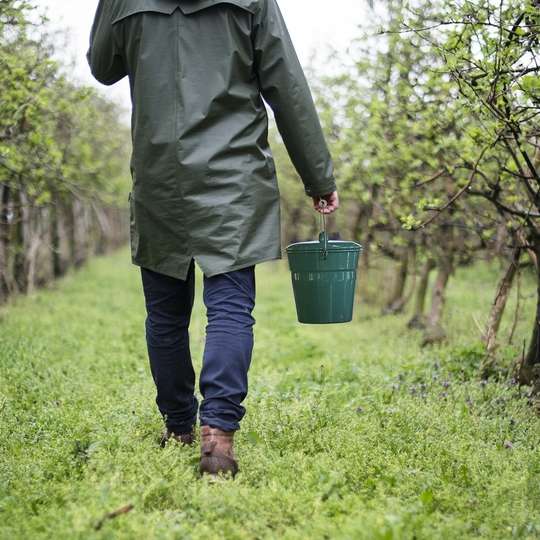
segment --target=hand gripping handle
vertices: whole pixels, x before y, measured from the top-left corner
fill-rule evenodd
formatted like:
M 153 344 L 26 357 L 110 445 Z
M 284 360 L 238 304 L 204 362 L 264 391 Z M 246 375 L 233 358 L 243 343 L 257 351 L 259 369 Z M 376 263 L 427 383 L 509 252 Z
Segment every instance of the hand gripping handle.
M 321 221 L 321 225 L 322 231 L 319 236 L 319 241 L 322 245 L 322 250 L 323 258 L 327 259 L 328 251 L 328 238 L 326 222 L 326 214 L 320 211 Z M 323 209 L 327 207 L 328 204 L 326 200 L 322 199 L 319 202 L 319 208 Z

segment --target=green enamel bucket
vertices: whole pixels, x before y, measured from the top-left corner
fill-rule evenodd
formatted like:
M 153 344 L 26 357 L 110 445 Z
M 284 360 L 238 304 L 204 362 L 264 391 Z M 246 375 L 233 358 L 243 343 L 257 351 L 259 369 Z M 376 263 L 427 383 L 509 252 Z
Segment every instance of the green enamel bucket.
M 318 241 L 310 241 L 291 244 L 286 249 L 291 275 L 298 321 L 305 324 L 320 324 L 344 323 L 352 321 L 354 303 L 358 261 L 363 248 L 360 244 L 350 241 L 329 240 L 326 230 L 320 234 Z

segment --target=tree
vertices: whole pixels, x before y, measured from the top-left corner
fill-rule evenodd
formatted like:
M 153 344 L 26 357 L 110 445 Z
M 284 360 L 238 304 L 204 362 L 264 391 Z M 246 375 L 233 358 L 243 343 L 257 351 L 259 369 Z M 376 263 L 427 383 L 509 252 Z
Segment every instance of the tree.
M 128 129 L 121 123 L 118 107 L 100 97 L 92 90 L 74 85 L 61 72 L 60 66 L 52 59 L 54 50 L 52 42 L 46 32 L 46 18 L 38 17 L 39 25 L 34 27 L 30 20 L 36 18 L 31 2 L 19 0 L 1 0 L 0 5 L 0 85 L 2 92 L 0 103 L 0 302 L 15 291 L 27 291 L 65 272 L 70 265 L 82 263 L 91 253 L 100 252 L 125 240 L 125 210 L 117 207 L 125 201 L 125 192 L 129 182 L 127 166 L 129 142 Z
M 408 29 L 433 47 L 444 61 L 447 70 L 460 94 L 460 104 L 477 123 L 465 131 L 472 147 L 476 149 L 475 159 L 462 160 L 461 166 L 469 170 L 469 175 L 456 192 L 441 205 L 430 209 L 434 214 L 429 220 L 433 220 L 461 204 L 462 200 L 479 199 L 490 206 L 489 216 L 497 216 L 497 223 L 504 225 L 513 261 L 519 259 L 519 252 L 524 251 L 528 254 L 536 270 L 538 281 L 538 301 L 528 353 L 518 364 L 518 378 L 524 384 L 535 385 L 540 375 L 540 213 L 540 44 L 539 40 L 540 12 L 538 0 L 505 0 L 497 3 L 491 0 L 451 2 L 445 0 L 442 4 L 443 12 L 441 17 L 421 25 L 405 22 Z M 495 306 L 492 322 L 497 325 L 503 303 Z M 498 290 L 507 289 L 513 272 L 506 269 L 507 276 Z M 492 325 L 486 333 L 490 342 L 496 328 Z M 482 223 L 483 215 L 474 216 L 476 222 Z M 433 28 L 439 29 L 438 38 L 434 38 Z

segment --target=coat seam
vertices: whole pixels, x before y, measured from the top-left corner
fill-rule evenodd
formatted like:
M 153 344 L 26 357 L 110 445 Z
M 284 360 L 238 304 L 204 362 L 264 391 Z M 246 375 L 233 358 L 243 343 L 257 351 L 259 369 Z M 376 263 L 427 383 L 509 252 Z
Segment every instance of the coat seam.
M 182 65 L 181 42 L 181 25 L 183 14 L 182 9 L 177 9 L 176 18 L 177 16 L 176 29 L 176 81 L 175 90 L 176 94 L 175 105 L 175 169 L 175 180 L 177 184 L 177 190 L 180 192 L 181 200 L 185 201 L 185 194 L 181 182 L 181 170 L 180 155 L 182 148 L 180 141 L 180 126 L 182 122 L 182 114 L 180 101 L 182 97 L 181 89 L 183 73 Z M 180 213 L 187 245 L 187 256 L 193 259 L 192 246 L 192 240 L 188 230 L 186 214 L 181 207 Z

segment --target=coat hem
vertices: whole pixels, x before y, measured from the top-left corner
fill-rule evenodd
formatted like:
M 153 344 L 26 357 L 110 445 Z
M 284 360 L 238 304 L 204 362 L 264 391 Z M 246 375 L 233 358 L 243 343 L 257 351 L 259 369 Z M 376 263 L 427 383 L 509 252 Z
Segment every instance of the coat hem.
M 280 251 L 280 253 L 272 256 L 245 261 L 235 265 L 229 266 L 214 272 L 205 272 L 198 261 L 196 256 L 192 257 L 206 277 L 212 277 L 229 272 L 239 270 L 274 260 L 283 260 L 283 255 Z M 161 265 L 147 264 L 133 257 L 132 258 L 132 264 L 136 266 L 169 276 L 178 279 L 186 281 L 189 265 L 188 265 L 185 273 L 181 274 L 170 269 L 170 265 Z
M 276 255 L 242 263 L 228 267 L 223 270 L 218 271 L 209 273 L 203 272 L 206 277 L 212 277 L 229 272 L 239 270 L 250 267 L 255 265 L 260 264 L 274 260 L 279 260 L 283 259 L 283 255 L 281 253 L 278 255 Z M 199 264 L 197 260 L 195 256 L 195 261 Z

